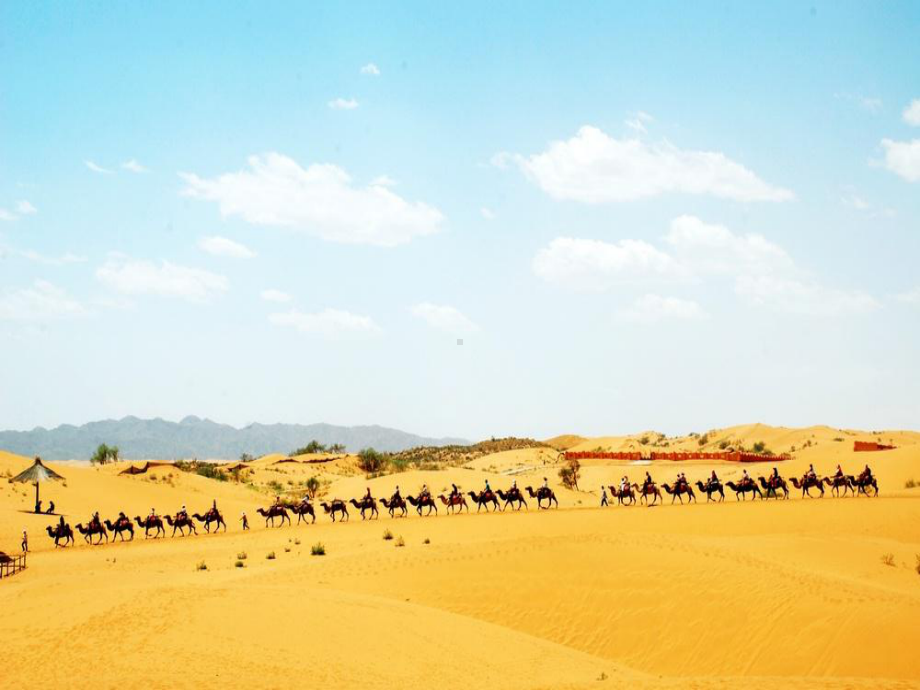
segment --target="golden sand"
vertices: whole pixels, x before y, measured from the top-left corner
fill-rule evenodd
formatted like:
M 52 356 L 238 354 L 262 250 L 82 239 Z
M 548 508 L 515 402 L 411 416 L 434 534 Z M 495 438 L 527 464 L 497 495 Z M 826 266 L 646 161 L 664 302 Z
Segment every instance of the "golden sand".
M 761 440 L 777 454 L 796 446 L 795 459 L 779 464 L 783 476 L 800 475 L 812 461 L 820 474 L 831 474 L 839 461 L 850 474 L 870 462 L 881 486 L 881 497 L 802 499 L 797 491 L 789 501 L 736 501 L 730 491 L 724 503 L 656 506 L 598 508 L 600 484 L 613 484 L 625 473 L 638 482 L 647 468 L 609 461 L 586 461 L 578 492 L 559 488 L 554 450 L 514 450 L 477 459 L 469 467 L 407 472 L 366 481 L 349 458 L 322 465 L 274 464 L 284 456 L 267 456 L 254 463 L 257 483 L 273 481 L 294 496 L 305 477 L 320 476 L 328 497 L 357 498 L 368 485 L 380 497 L 399 485 L 405 496 L 426 483 L 438 494 L 452 482 L 477 490 L 487 477 L 494 487 L 537 485 L 548 475 L 561 502 L 558 510 L 477 514 L 424 518 L 362 520 L 354 509 L 348 523 L 335 525 L 320 511 L 316 524 L 267 530 L 255 510 L 272 496 L 232 482 L 221 482 L 163 467 L 139 476 L 119 476 L 126 463 L 98 468 L 50 462 L 68 481 L 41 487 L 75 525 L 97 509 L 106 517 L 176 511 L 181 504 L 202 513 L 216 498 L 230 526 L 226 534 L 147 540 L 98 546 L 55 550 L 43 529 L 55 518 L 29 515 L 35 489 L 0 481 L 0 550 L 16 551 L 22 528 L 28 528 L 32 550 L 26 571 L 0 583 L 0 674 L 6 687 L 270 687 L 598 688 L 613 687 L 920 687 L 920 572 L 920 488 L 904 488 L 909 479 L 920 481 L 920 435 L 908 432 L 868 434 L 817 427 L 795 430 L 752 425 L 710 434 L 709 445 L 728 437 L 747 446 Z M 683 470 L 692 482 L 716 468 L 724 480 L 737 479 L 743 468 L 728 463 L 654 463 L 649 469 L 660 482 Z M 577 440 L 578 450 L 641 448 L 646 434 Z M 900 447 L 881 453 L 853 453 L 853 440 L 878 440 Z M 0 452 L 0 476 L 25 469 L 30 460 Z M 671 439 L 666 450 L 699 449 L 697 438 Z M 243 533 L 237 520 L 244 509 L 253 529 Z M 323 543 L 326 556 L 311 556 L 311 545 Z M 770 466 L 747 466 L 753 474 L 766 474 Z

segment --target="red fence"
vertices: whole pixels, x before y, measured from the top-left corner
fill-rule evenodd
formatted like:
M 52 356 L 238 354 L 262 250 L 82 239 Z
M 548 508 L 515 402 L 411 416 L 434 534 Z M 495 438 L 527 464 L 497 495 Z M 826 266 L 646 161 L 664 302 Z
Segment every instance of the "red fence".
M 767 455 L 754 453 L 736 452 L 652 452 L 647 456 L 643 456 L 641 452 L 612 452 L 590 451 L 566 451 L 564 455 L 566 460 L 602 459 L 617 460 L 664 460 L 677 461 L 700 460 L 716 460 L 747 463 L 756 462 L 767 462 L 792 459 L 790 455 L 786 454 L 778 455 Z
M 881 451 L 894 449 L 897 447 L 890 445 L 884 445 L 879 443 L 873 442 L 854 441 L 854 452 L 866 452 Z

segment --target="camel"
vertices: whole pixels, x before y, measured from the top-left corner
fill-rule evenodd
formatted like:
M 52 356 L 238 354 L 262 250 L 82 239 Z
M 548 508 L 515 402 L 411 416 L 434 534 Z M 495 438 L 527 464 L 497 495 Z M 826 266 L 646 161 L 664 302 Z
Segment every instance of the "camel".
M 362 520 L 364 520 L 366 511 L 370 511 L 371 515 L 371 519 L 375 519 L 379 517 L 378 510 L 375 502 L 373 498 L 363 497 L 360 502 L 355 499 L 351 499 L 350 502 L 355 508 L 360 510 Z
M 176 530 L 179 530 L 181 536 L 188 536 L 192 534 L 198 534 L 193 520 L 189 517 L 180 513 L 174 518 L 168 515 L 164 516 L 166 521 L 174 529 L 171 536 L 175 536 Z M 183 530 L 188 529 L 188 534 Z
M 313 507 L 308 500 L 304 499 L 298 504 L 292 506 L 291 511 L 298 516 L 298 525 L 302 521 L 306 521 L 306 515 L 310 515 L 314 524 L 316 520 L 315 512 Z
M 92 522 L 85 529 L 81 522 L 76 525 L 76 529 L 83 535 L 86 542 L 97 545 L 101 543 L 104 535 L 107 544 L 109 540 L 108 533 L 104 525 Z M 98 534 L 99 538 L 98 542 L 92 542 L 92 536 Z
M 408 513 L 405 499 L 392 499 L 380 498 L 379 501 L 388 511 L 391 517 L 395 517 L 395 510 L 401 510 L 401 517 L 406 517 Z
M 428 510 L 425 516 L 431 516 L 432 509 L 437 516 L 438 512 L 436 503 L 430 495 L 415 497 L 409 495 L 405 498 L 412 506 L 416 507 L 417 512 L 421 517 L 423 508 L 427 507 Z
M 811 478 L 806 475 L 799 480 L 793 476 L 790 480 L 791 482 L 796 489 L 800 489 L 804 498 L 807 494 L 811 499 L 810 488 L 817 488 L 820 492 L 820 497 L 824 497 L 824 491 L 823 482 L 817 478 Z
M 558 508 L 558 501 L 552 489 L 545 487 L 540 487 L 535 493 L 531 486 L 527 486 L 526 490 L 531 498 L 535 498 L 537 500 L 538 508 L 543 509 L 542 501 L 547 500 L 547 509 L 551 507 L 555 504 L 555 507 Z
M 161 535 L 165 537 L 165 529 L 163 525 L 163 520 L 157 516 L 149 516 L 143 519 L 136 515 L 135 520 L 139 526 L 145 528 L 145 538 L 149 538 L 149 531 L 152 529 L 156 529 L 155 539 L 161 536 Z
M 108 520 L 104 520 L 105 527 L 110 531 L 113 532 L 113 542 L 116 535 L 122 539 L 124 542 L 124 532 L 128 532 L 130 535 L 130 541 L 133 541 L 134 535 L 134 530 L 131 521 L 127 518 L 120 518 L 113 524 Z
M 611 485 L 608 486 L 611 496 L 617 498 L 618 504 L 625 505 L 629 500 L 629 504 L 632 505 L 636 503 L 636 493 L 633 489 L 632 485 L 627 484 L 622 491 L 618 489 L 618 487 Z
M 275 518 L 278 517 L 282 520 L 279 526 L 283 526 L 284 522 L 286 521 L 291 524 L 290 518 L 286 509 L 283 505 L 272 505 L 267 511 L 262 508 L 257 508 L 257 513 L 265 518 L 266 527 L 268 527 L 269 519 L 273 528 L 274 526 Z
M 227 528 L 226 524 L 220 512 L 214 508 L 210 508 L 204 516 L 195 513 L 191 516 L 199 522 L 203 522 L 207 533 L 210 533 L 210 524 L 215 522 L 215 533 L 217 533 L 222 525 L 226 533 Z
M 644 483 L 640 486 L 634 482 L 631 486 L 639 495 L 640 499 L 648 505 L 648 497 L 651 496 L 653 497 L 651 505 L 655 505 L 659 501 L 663 501 L 661 492 L 655 483 Z
M 335 517 L 337 512 L 341 512 L 342 516 L 341 521 L 345 521 L 348 520 L 349 516 L 346 503 L 339 499 L 333 499 L 331 505 L 324 502 L 321 504 L 325 512 L 331 515 L 332 521 L 336 521 Z
M 529 510 L 528 506 L 519 488 L 514 487 L 505 494 L 500 488 L 497 492 L 499 497 L 505 504 L 502 509 L 503 510 L 510 505 L 516 505 L 515 510 L 518 510 L 522 507 Z
M 758 486 L 752 480 L 747 483 L 742 483 L 737 485 L 731 481 L 726 482 L 726 486 L 734 491 L 736 495 L 736 500 L 742 499 L 746 500 L 746 493 L 752 493 L 752 500 L 757 497 L 764 498 Z
M 696 483 L 701 493 L 706 493 L 707 497 L 707 502 L 717 500 L 712 498 L 712 494 L 716 493 L 720 495 L 719 502 L 724 501 L 725 496 L 723 487 L 721 482 L 715 482 L 710 479 L 704 486 L 703 481 L 697 481 Z
M 672 495 L 672 505 L 675 499 L 677 499 L 683 504 L 682 494 L 688 494 L 689 503 L 695 501 L 695 495 L 690 485 L 685 483 L 677 483 L 672 487 L 666 483 L 662 483 L 662 488 L 670 495 Z
M 868 496 L 867 488 L 871 486 L 874 491 L 873 496 L 878 496 L 878 484 L 876 479 L 873 475 L 867 478 L 863 475 L 856 477 L 849 475 L 846 477 L 850 480 L 851 487 L 858 497 L 860 493 Z
M 55 540 L 55 547 L 61 546 L 65 547 L 74 544 L 74 540 L 73 531 L 69 524 L 62 525 L 57 525 L 53 528 L 50 526 L 47 527 L 47 531 L 50 537 Z M 64 544 L 62 545 L 59 543 L 63 538 Z
M 783 478 L 770 476 L 769 480 L 759 475 L 758 480 L 764 492 L 766 498 L 770 498 L 771 496 L 778 499 L 777 489 L 784 491 L 784 499 L 789 499 L 789 492 L 787 484 Z
M 852 491 L 855 498 L 856 493 L 856 489 L 852 486 L 848 477 L 844 476 L 835 476 L 833 477 L 824 477 L 822 480 L 823 483 L 831 487 L 831 491 L 833 495 L 839 497 L 840 495 L 840 489 L 843 488 L 843 495 L 846 496 L 849 491 Z
M 462 512 L 464 508 L 469 511 L 468 505 L 462 494 L 458 493 L 452 494 L 447 498 L 444 494 L 440 494 L 439 497 L 443 504 L 448 507 L 449 512 L 453 514 L 455 510 Z
M 496 495 L 492 490 L 486 491 L 485 490 L 477 494 L 471 490 L 468 494 L 473 501 L 473 502 L 477 504 L 477 513 L 484 505 L 488 513 L 489 505 L 492 505 L 495 510 L 501 508 Z

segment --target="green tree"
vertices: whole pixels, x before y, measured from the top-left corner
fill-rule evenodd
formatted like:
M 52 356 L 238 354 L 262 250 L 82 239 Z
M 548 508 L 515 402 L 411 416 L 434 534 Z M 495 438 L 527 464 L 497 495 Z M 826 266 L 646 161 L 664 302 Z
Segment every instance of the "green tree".
M 109 462 L 116 462 L 119 460 L 120 452 L 119 448 L 116 446 L 109 447 L 104 443 L 99 445 L 90 460 L 91 464 L 105 464 Z
M 386 464 L 386 456 L 372 448 L 364 448 L 358 454 L 358 463 L 360 468 L 367 473 L 373 473 L 380 472 Z

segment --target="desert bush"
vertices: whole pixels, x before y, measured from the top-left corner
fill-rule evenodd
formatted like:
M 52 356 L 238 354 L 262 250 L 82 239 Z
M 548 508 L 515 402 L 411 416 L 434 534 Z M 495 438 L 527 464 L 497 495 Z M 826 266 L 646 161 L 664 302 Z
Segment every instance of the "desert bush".
M 706 445 L 709 441 L 709 437 L 708 433 L 704 433 L 698 440 L 698 445 L 702 447 L 702 446 Z
M 372 448 L 365 448 L 358 452 L 358 463 L 360 468 L 367 473 L 374 473 L 382 470 L 386 463 L 386 456 L 378 452 Z
M 201 476 L 219 481 L 227 481 L 227 474 L 214 465 L 209 463 L 200 463 L 196 469 L 196 473 Z
M 274 560 L 276 559 L 276 555 L 274 551 L 270 552 L 266 554 L 266 559 L 269 560 Z
M 648 444 L 650 440 L 648 436 L 644 435 L 639 439 L 639 443 L 643 445 L 647 445 Z
M 755 453 L 762 453 L 766 450 L 766 446 L 763 441 L 755 442 L 752 448 Z
M 293 456 L 320 453 L 326 452 L 326 446 L 315 440 L 311 440 L 306 446 L 296 449 L 289 454 Z
M 90 460 L 91 464 L 105 464 L 109 462 L 118 462 L 120 450 L 117 446 L 108 446 L 104 443 L 99 445 Z
M 387 528 L 383 534 L 383 540 L 390 540 L 394 539 L 394 534 L 393 536 L 392 532 L 388 529 Z
M 299 539 L 300 538 L 295 538 L 293 543 L 296 545 L 300 545 L 301 543 Z
M 284 547 L 284 551 L 285 553 L 289 553 L 291 550 L 291 548 L 289 547 Z
M 200 571 L 204 571 L 208 569 L 207 563 L 203 560 L 198 562 L 196 566 L 196 570 Z
M 728 448 L 730 444 L 728 440 L 727 439 L 723 439 L 723 440 L 719 442 L 718 447 L 720 450 L 724 450 Z
M 889 553 L 887 554 L 883 554 L 881 558 L 882 563 L 887 566 L 894 567 L 895 563 L 893 554 Z
M 320 481 L 317 476 L 313 476 L 305 481 L 304 486 L 307 492 L 311 499 L 315 499 L 318 492 L 320 488 Z
M 248 557 L 247 553 L 244 550 L 243 552 L 239 552 L 237 555 L 237 559 L 240 560 L 246 560 Z
M 914 488 L 919 485 L 918 484 L 912 477 L 905 482 L 905 488 L 910 489 Z
M 836 437 L 832 439 L 835 442 L 844 442 L 844 438 L 840 437 Z
M 244 565 L 243 561 L 238 559 L 239 560 L 236 560 L 234 565 L 235 565 L 236 568 L 242 568 L 245 566 Z
M 560 469 L 558 474 L 564 486 L 570 489 L 578 490 L 578 482 L 580 471 L 580 464 L 578 460 L 573 458 L 566 462 L 565 466 Z
M 431 543 L 430 538 L 425 538 L 423 542 L 423 544 L 425 544 L 427 545 Z M 920 562 L 920 557 L 918 557 L 918 562 Z M 918 567 L 920 567 L 919 565 Z
M 405 545 L 405 541 L 404 539 L 401 535 L 397 540 L 395 544 L 396 547 L 404 547 Z
M 311 555 L 316 556 L 322 556 L 326 554 L 325 546 L 320 542 L 318 542 L 311 547 Z

